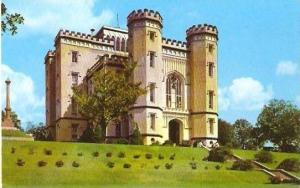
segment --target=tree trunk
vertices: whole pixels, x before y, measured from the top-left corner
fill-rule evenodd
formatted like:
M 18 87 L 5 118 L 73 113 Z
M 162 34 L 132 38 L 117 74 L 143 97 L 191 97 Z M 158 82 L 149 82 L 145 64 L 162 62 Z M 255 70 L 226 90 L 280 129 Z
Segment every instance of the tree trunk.
M 107 124 L 105 120 L 101 120 L 100 125 L 101 130 L 100 134 L 100 138 L 103 143 L 105 143 L 106 136 L 106 132 Z

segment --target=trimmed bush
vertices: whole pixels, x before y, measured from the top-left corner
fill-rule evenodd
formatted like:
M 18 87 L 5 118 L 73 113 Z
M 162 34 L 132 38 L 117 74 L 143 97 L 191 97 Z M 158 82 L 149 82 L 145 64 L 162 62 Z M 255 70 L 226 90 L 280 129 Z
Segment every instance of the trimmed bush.
M 172 141 L 168 140 L 167 140 L 161 145 L 166 146 L 173 146 L 173 145 Z
M 25 165 L 25 161 L 21 160 L 23 159 L 18 159 L 16 164 L 19 166 L 24 166 Z
M 259 162 L 266 163 L 271 163 L 273 162 L 273 158 L 274 158 L 272 153 L 270 151 L 266 151 L 262 150 L 263 151 L 259 151 L 256 155 L 255 153 L 255 160 Z
M 251 160 L 237 160 L 239 161 L 235 161 L 232 166 L 231 169 L 234 170 L 238 170 L 245 171 L 252 170 L 253 168 L 253 166 Z
M 206 165 L 204 169 L 207 170 L 208 170 L 208 167 Z
M 47 162 L 46 162 L 42 160 L 40 161 L 38 161 L 38 167 L 42 167 L 47 165 Z
M 58 167 L 62 167 L 64 164 L 64 162 L 60 160 L 58 161 L 54 164 Z
M 193 170 L 197 169 L 197 164 L 195 162 L 191 162 L 190 165 Z
M 16 152 L 16 148 L 12 147 L 11 150 L 11 154 L 14 154 Z
M 130 142 L 126 139 L 124 138 L 120 138 L 116 140 L 115 139 L 114 143 L 119 144 L 127 144 Z
M 72 166 L 76 168 L 77 168 L 81 165 L 75 161 L 73 161 Z
M 125 153 L 123 152 L 119 152 L 118 157 L 121 158 L 125 158 Z
M 160 165 L 156 165 L 155 164 L 154 169 L 159 169 Z
M 47 155 L 52 155 L 52 150 L 46 149 L 44 149 L 44 154 Z
M 98 157 L 99 156 L 99 152 L 93 152 L 92 156 L 93 154 L 93 157 Z
M 216 170 L 220 170 L 221 168 L 221 166 L 220 165 L 216 165 L 215 168 Z
M 209 151 L 209 156 L 207 158 L 208 161 L 220 162 L 224 162 L 229 159 L 232 154 L 232 152 L 230 148 L 223 147 L 219 147 L 217 148 L 213 148 L 213 149 Z
M 63 152 L 62 155 L 65 156 L 67 155 L 67 152 Z
M 271 183 L 274 184 L 279 184 L 283 182 L 282 178 L 281 178 L 278 176 L 273 176 L 269 178 Z
M 123 168 L 131 168 L 131 164 L 127 163 L 126 162 L 123 166 Z
M 175 158 L 175 154 L 172 154 L 169 159 L 172 160 L 176 159 Z
M 159 154 L 158 157 L 159 160 L 163 160 L 164 158 L 165 157 L 161 154 Z
M 148 153 L 146 153 L 145 156 L 146 159 L 152 159 L 152 154 Z
M 109 161 L 109 163 L 108 161 L 106 165 L 110 168 L 113 168 L 115 164 L 115 163 Z
M 136 159 L 140 158 L 140 155 L 134 155 L 133 158 Z
M 106 157 L 112 157 L 112 152 L 107 152 L 106 155 Z
M 78 156 L 83 156 L 83 153 L 81 152 L 76 155 Z
M 169 170 L 170 169 L 173 167 L 173 163 L 166 163 L 165 166 L 165 168 Z
M 300 170 L 300 160 L 296 158 L 289 158 L 284 160 L 278 165 L 277 169 L 283 169 L 289 171 L 295 172 L 299 172 Z
M 160 145 L 159 141 L 154 141 L 156 142 L 151 143 L 151 146 L 160 146 Z

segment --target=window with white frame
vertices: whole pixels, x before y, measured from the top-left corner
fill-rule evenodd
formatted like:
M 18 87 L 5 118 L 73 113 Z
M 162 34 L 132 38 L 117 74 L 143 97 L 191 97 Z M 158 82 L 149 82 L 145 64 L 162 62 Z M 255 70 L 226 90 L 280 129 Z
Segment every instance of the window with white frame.
M 178 74 L 174 73 L 172 73 L 167 77 L 166 84 L 166 103 L 167 107 L 172 108 L 182 108 L 183 106 L 183 87 L 182 80 Z

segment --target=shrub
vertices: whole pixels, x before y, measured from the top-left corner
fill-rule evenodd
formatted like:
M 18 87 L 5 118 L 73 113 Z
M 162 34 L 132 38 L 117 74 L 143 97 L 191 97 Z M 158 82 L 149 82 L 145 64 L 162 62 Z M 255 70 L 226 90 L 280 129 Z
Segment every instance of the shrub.
M 235 161 L 232 166 L 231 169 L 234 170 L 238 170 L 245 171 L 252 170 L 253 168 L 253 166 L 251 160 L 237 160 L 239 161 Z
M 159 141 L 155 141 L 150 145 L 153 146 L 160 146 L 160 145 Z
M 123 152 L 119 152 L 118 157 L 121 158 L 125 158 L 125 153 Z
M 11 149 L 11 153 L 14 154 L 16 152 L 16 148 L 12 147 Z
M 134 155 L 133 158 L 136 159 L 140 158 L 140 155 Z
M 107 152 L 106 155 L 106 157 L 112 157 L 112 152 Z
M 62 167 L 64 164 L 64 162 L 60 160 L 58 161 L 54 164 L 58 167 Z
M 172 154 L 169 159 L 172 160 L 176 159 L 175 158 L 175 154 Z
M 278 165 L 277 169 L 283 169 L 289 171 L 295 172 L 299 172 L 300 170 L 300 160 L 296 158 L 289 158 L 284 160 Z
M 118 138 L 120 139 L 116 139 L 114 142 L 114 143 L 119 144 L 128 144 L 129 143 L 127 139 L 123 138 Z
M 115 164 L 115 163 L 109 161 L 108 163 L 107 161 L 107 165 L 109 168 L 113 168 Z
M 81 165 L 75 161 L 73 161 L 72 166 L 76 168 L 77 168 Z
M 155 169 L 159 169 L 160 165 L 155 165 L 154 167 Z
M 216 165 L 215 168 L 216 170 L 220 170 L 221 168 L 221 166 L 220 165 Z
M 205 170 L 208 170 L 208 168 L 209 167 L 205 166 Z
M 80 156 L 83 156 L 83 153 L 81 152 L 76 155 Z
M 46 149 L 44 149 L 44 154 L 47 155 L 52 155 L 52 150 Z
M 146 153 L 145 156 L 146 159 L 152 159 L 152 154 L 148 153 Z
M 173 142 L 169 140 L 167 140 L 161 145 L 166 146 L 173 146 Z
M 255 155 L 255 160 L 256 160 L 263 163 L 272 163 L 273 161 L 273 156 L 271 152 L 269 151 L 265 151 L 263 150 L 261 151 L 256 154 Z
M 271 177 L 270 178 L 270 182 L 273 184 L 279 184 L 283 182 L 282 178 L 279 177 L 281 176 L 273 176 Z
M 62 155 L 65 156 L 67 155 L 67 152 L 63 152 Z
M 123 166 L 123 168 L 130 168 L 131 166 L 131 164 L 127 163 L 126 162 Z
M 195 162 L 191 162 L 190 165 L 193 170 L 197 169 L 197 164 Z
M 130 138 L 130 144 L 137 145 L 143 145 L 143 138 L 137 125 L 136 125 L 133 131 L 133 133 Z
M 92 156 L 93 154 L 93 157 L 98 157 L 99 156 L 99 152 L 93 152 Z
M 46 162 L 42 160 L 40 161 L 38 161 L 38 167 L 42 167 L 47 165 L 47 162 Z
M 18 159 L 16 164 L 19 166 L 24 166 L 25 165 L 25 161 L 21 160 L 23 159 Z
M 209 151 L 209 156 L 207 158 L 208 161 L 221 162 L 225 162 L 232 154 L 232 152 L 230 148 L 223 147 L 219 147 L 217 148 L 213 148 L 213 149 Z
M 173 167 L 173 163 L 166 163 L 165 166 L 165 168 L 169 170 L 170 169 Z
M 161 154 L 159 154 L 158 157 L 159 160 L 163 160 L 164 158 L 165 157 Z

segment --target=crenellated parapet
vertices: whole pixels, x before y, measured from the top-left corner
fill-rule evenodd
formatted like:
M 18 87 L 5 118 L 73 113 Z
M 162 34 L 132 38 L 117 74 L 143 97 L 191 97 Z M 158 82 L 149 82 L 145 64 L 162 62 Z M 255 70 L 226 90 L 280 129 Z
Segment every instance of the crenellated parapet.
M 202 24 L 204 25 L 198 24 L 200 25 L 194 25 L 188 29 L 186 31 L 187 38 L 189 38 L 195 35 L 198 35 L 207 34 L 215 36 L 217 39 L 218 37 L 218 30 L 216 26 L 211 25 L 207 24 Z
M 162 43 L 163 47 L 165 47 L 174 49 L 183 50 L 183 51 L 187 50 L 187 43 L 185 42 L 175 40 L 164 38 L 162 38 Z
M 130 13 L 127 18 L 127 24 L 128 26 L 132 23 L 136 21 L 143 20 L 149 20 L 157 22 L 161 27 L 163 26 L 162 22 L 163 20 L 159 12 L 157 11 L 145 9 L 144 10 L 140 9 L 136 11 L 135 10 Z

